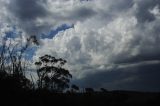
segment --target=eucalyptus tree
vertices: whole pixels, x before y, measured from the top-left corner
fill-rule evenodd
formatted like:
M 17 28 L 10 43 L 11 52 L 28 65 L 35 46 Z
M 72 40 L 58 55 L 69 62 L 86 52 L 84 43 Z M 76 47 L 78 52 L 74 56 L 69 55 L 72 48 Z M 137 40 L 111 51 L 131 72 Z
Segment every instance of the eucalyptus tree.
M 70 78 L 71 80 L 72 76 L 69 71 L 70 70 L 65 69 L 64 66 L 65 65 L 67 61 L 61 58 L 56 58 L 50 55 L 46 55 L 39 57 L 39 61 L 35 62 L 35 64 L 37 67 L 37 72 L 38 78 L 37 82 L 39 90 L 40 89 L 48 89 L 53 90 L 58 92 L 59 91 L 61 92 L 62 91 L 66 88 L 70 87 L 69 86 Z

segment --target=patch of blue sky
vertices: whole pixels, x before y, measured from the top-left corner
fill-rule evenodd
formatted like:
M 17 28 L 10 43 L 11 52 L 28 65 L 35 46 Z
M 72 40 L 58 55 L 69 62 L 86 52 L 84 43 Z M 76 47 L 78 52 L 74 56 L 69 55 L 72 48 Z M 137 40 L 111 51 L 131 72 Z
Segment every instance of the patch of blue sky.
M 18 37 L 18 36 L 22 34 L 22 32 L 21 31 L 17 31 L 17 29 L 15 25 L 14 27 L 13 25 L 12 30 L 5 32 L 5 36 L 6 38 L 10 38 L 14 39 Z
M 34 56 L 36 51 L 37 51 L 37 47 L 35 45 L 34 47 L 28 48 L 25 53 L 25 59 L 28 60 L 32 60 L 33 56 Z
M 55 36 L 61 31 L 64 31 L 71 28 L 75 28 L 74 27 L 73 23 L 72 25 L 62 24 L 61 26 L 57 27 L 57 28 L 52 30 L 47 33 L 43 33 L 41 34 L 41 38 L 44 39 L 46 38 L 51 39 Z
M 41 38 L 43 39 L 47 38 L 51 39 L 55 36 L 61 31 L 64 31 L 71 28 L 74 28 L 74 25 L 72 25 L 62 24 L 62 25 L 52 30 L 47 33 L 45 33 L 41 34 Z M 16 26 L 13 26 L 11 30 L 5 33 L 5 39 L 9 38 L 14 39 L 18 37 L 22 34 L 22 32 L 17 30 Z M 37 48 L 35 45 L 34 47 L 28 48 L 25 52 L 25 58 L 28 60 L 32 60 L 33 57 L 37 49 Z M 20 48 L 17 48 L 16 51 L 20 50 Z M 2 49 L 1 45 L 0 47 L 0 51 Z
M 22 35 L 22 31 L 18 31 L 18 30 L 16 26 L 12 26 L 11 28 L 12 29 L 6 32 L 5 31 L 5 35 L 3 39 L 6 40 L 9 38 L 14 39 L 21 36 L 19 35 Z M 35 46 L 31 47 L 29 47 L 25 52 L 25 59 L 28 60 L 32 60 L 32 58 L 37 49 L 37 47 Z M 17 47 L 14 52 L 16 53 L 22 49 L 21 47 Z M 3 49 L 3 47 L 1 44 L 0 46 L 0 51 L 4 50 Z

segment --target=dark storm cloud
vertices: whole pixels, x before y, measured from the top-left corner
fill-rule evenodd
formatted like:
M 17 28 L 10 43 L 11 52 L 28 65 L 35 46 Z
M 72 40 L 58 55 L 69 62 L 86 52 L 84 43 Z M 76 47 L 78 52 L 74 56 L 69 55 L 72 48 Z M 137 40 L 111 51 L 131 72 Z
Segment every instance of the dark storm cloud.
M 46 17 L 48 14 L 48 12 L 43 5 L 44 3 L 44 1 L 40 0 L 10 0 L 10 2 L 8 6 L 8 10 L 11 15 L 11 18 L 16 21 L 14 22 L 19 24 L 17 25 L 22 28 L 25 31 L 30 34 L 36 34 L 41 30 L 46 29 L 44 28 L 48 28 L 48 25 L 37 26 L 35 20 L 38 18 Z
M 160 0 L 138 0 L 140 1 L 137 0 L 138 7 L 138 11 L 136 13 L 137 18 L 140 23 L 143 22 L 147 22 L 145 21 L 149 22 L 155 20 L 155 16 L 152 14 L 151 14 L 149 10 L 154 8 L 156 6 L 160 6 Z
M 52 8 L 49 3 L 48 5 L 48 0 L 10 0 L 10 2 L 8 6 L 8 12 L 11 14 L 10 17 L 12 21 L 15 20 L 13 23 L 18 23 L 18 27 L 19 26 L 26 32 L 30 34 L 38 34 L 47 31 L 51 30 L 49 29 L 51 28 L 56 26 L 56 27 L 62 24 L 65 24 L 65 22 L 70 23 L 68 24 L 73 24 L 73 22 L 78 21 L 76 20 L 83 21 L 88 18 L 91 17 L 96 14 L 96 12 L 89 8 L 84 6 L 81 7 L 81 6 L 74 9 L 70 9 L 68 10 L 66 9 L 66 12 L 57 9 L 57 8 L 50 10 Z M 64 2 L 62 1 L 61 1 L 62 3 Z M 66 5 L 67 6 L 70 4 Z M 57 6 L 56 4 L 55 7 Z M 65 2 L 67 2 L 66 0 Z M 65 8 L 67 7 L 63 7 Z M 70 8 L 72 8 L 71 6 Z M 57 12 L 58 11 L 60 12 Z M 64 23 L 63 22 L 64 20 Z
M 159 78 L 160 72 L 160 64 L 152 64 L 148 65 L 145 65 L 133 67 L 127 68 L 114 69 L 105 71 L 106 70 L 92 74 L 88 74 L 85 78 L 78 80 L 74 80 L 73 82 L 78 84 L 82 87 L 91 87 L 99 89 L 99 88 L 103 87 L 109 90 L 129 90 L 146 91 L 160 91 L 160 81 L 159 83 L 160 77 Z
M 91 9 L 85 7 L 83 8 L 79 8 L 76 10 L 71 14 L 70 15 L 70 19 L 72 16 L 74 20 L 75 19 L 82 20 L 82 21 L 86 18 L 88 18 L 93 16 L 98 13 L 96 13 L 96 12 Z
M 118 3 L 113 3 L 113 4 L 110 8 L 111 11 L 118 11 L 116 10 L 121 11 L 127 11 L 127 9 L 131 8 L 134 4 L 133 0 L 120 0 L 116 1 L 118 0 L 113 0 L 113 1 Z
M 55 13 L 52 14 L 52 18 L 56 20 L 60 21 L 64 20 L 62 21 L 67 21 L 73 23 L 78 21 L 82 22 L 85 21 L 85 20 L 97 15 L 98 13 L 91 8 L 85 7 L 87 6 L 81 6 L 83 7 L 78 7 L 74 9 L 68 11 L 64 13 L 55 14 Z
M 114 60 L 113 59 L 114 63 L 118 64 L 123 63 L 136 63 L 144 61 L 160 60 L 160 56 L 159 52 L 157 53 L 156 51 L 155 53 L 149 54 L 141 54 L 134 56 L 126 58 L 123 57 L 125 56 L 120 55 L 116 58 L 119 58 Z
M 47 11 L 45 9 L 42 5 L 40 1 L 38 0 L 11 0 L 11 2 L 9 8 L 11 13 L 19 19 L 23 21 L 29 21 L 34 19 L 38 17 L 43 17 L 47 15 Z

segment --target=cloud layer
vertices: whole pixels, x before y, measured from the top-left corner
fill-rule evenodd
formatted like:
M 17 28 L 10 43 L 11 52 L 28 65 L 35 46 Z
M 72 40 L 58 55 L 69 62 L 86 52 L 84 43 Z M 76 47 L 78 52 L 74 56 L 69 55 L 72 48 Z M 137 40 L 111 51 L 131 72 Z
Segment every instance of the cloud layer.
M 81 86 L 86 85 L 96 87 L 109 87 L 111 89 L 115 88 L 121 84 L 122 87 L 116 89 L 131 89 L 133 83 L 133 89 L 136 89 L 141 84 L 145 86 L 138 89 L 145 89 L 148 76 L 151 79 L 149 85 L 151 84 L 152 88 L 148 87 L 147 91 L 148 90 L 152 90 L 155 86 L 160 91 L 160 87 L 158 86 L 157 77 L 153 77 L 157 74 L 160 74 L 158 70 L 159 69 L 158 65 L 160 64 L 160 29 L 160 1 L 158 0 L 88 0 L 26 0 L 10 0 L 6 1 L 0 0 L 0 4 L 3 8 L 3 11 L 0 11 L 0 20 L 7 23 L 19 25 L 21 29 L 25 32 L 29 34 L 38 34 L 37 36 L 42 33 L 50 31 L 51 29 L 55 29 L 63 24 L 75 26 L 65 30 L 61 31 L 52 38 L 47 38 L 43 39 L 39 36 L 40 42 L 41 40 L 41 45 L 34 55 L 34 59 L 36 59 L 40 56 L 44 54 L 51 54 L 56 56 L 65 58 L 68 62 L 68 66 L 72 71 L 72 73 L 75 77 L 73 82 L 79 83 Z M 151 83 L 154 82 L 154 87 Z M 124 83 L 119 82 L 117 81 L 121 81 Z M 88 81 L 92 83 L 88 83 Z M 126 86 L 122 86 L 126 84 Z M 95 79 L 92 81 L 90 80 Z

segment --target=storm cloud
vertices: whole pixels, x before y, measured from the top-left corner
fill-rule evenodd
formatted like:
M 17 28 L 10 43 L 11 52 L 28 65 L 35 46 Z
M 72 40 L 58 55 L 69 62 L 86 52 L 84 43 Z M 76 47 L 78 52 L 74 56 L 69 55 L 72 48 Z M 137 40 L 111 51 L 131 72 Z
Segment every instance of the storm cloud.
M 7 23 L 7 25 L 15 25 L 21 28 L 26 33 L 29 35 L 36 34 L 40 40 L 41 44 L 33 56 L 33 60 L 36 60 L 40 55 L 49 54 L 59 57 L 65 58 L 68 62 L 68 68 L 70 68 L 73 75 L 74 76 L 73 81 L 81 86 L 90 86 L 96 88 L 105 87 L 111 89 L 119 89 L 142 90 L 156 91 L 160 90 L 158 74 L 160 75 L 159 69 L 160 59 L 160 41 L 160 1 L 158 0 L 0 0 L 0 4 L 3 8 L 0 12 L 0 23 Z M 64 24 L 72 27 L 60 31 L 51 37 L 41 37 L 41 34 L 58 28 Z
M 14 24 L 18 26 L 27 33 L 31 35 L 39 35 L 42 33 L 50 31 L 50 30 L 55 28 L 55 29 L 62 24 L 74 24 L 77 20 L 82 21 L 84 21 L 86 18 L 91 17 L 97 13 L 92 9 L 91 9 L 84 5 L 82 6 L 79 5 L 80 1 L 69 0 L 69 1 L 64 0 L 56 1 L 58 0 L 51 1 L 53 0 L 10 0 L 4 1 L 6 0 L 1 0 L 1 6 L 2 4 L 4 10 L 2 10 L 1 12 L 1 16 L 4 20 L 7 16 L 7 20 L 10 24 Z M 5 13 L 7 13 L 5 17 L 3 11 L 5 11 Z
M 142 64 L 144 63 L 140 64 L 136 63 L 136 64 L 122 66 L 120 65 L 116 66 L 113 68 L 108 70 L 104 70 L 100 72 L 96 72 L 91 74 L 88 73 L 83 79 L 84 80 L 78 79 L 80 80 L 74 80 L 73 83 L 77 83 L 80 87 L 92 87 L 99 90 L 101 88 L 106 88 L 109 90 L 127 90 L 146 91 L 156 91 L 158 92 L 160 88 L 159 78 L 160 70 L 159 72 L 160 67 L 160 65 L 159 67 L 160 62 L 156 62 L 154 63 L 153 61 L 148 63 Z

